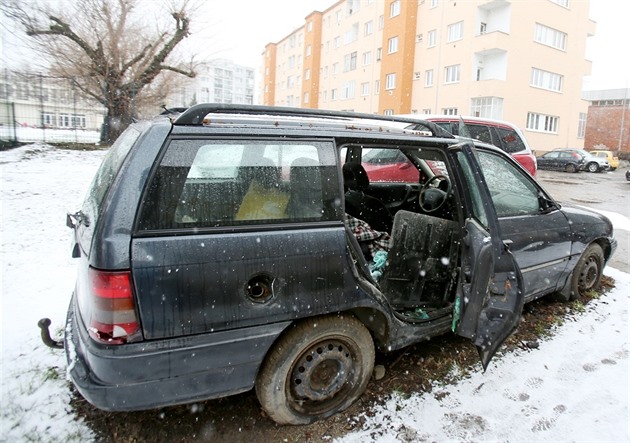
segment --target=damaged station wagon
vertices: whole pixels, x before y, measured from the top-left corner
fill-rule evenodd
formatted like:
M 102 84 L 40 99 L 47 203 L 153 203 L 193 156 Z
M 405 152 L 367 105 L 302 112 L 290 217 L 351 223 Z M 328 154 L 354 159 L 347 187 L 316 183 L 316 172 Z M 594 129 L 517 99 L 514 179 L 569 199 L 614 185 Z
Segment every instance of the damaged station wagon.
M 496 147 L 456 139 L 429 121 L 413 130 L 400 129 L 406 119 L 372 115 L 274 107 L 200 104 L 177 115 L 131 125 L 110 150 L 93 181 L 81 210 L 68 216 L 68 224 L 74 231 L 74 256 L 79 260 L 77 284 L 69 308 L 64 340 L 70 377 L 80 393 L 97 408 L 116 411 L 149 409 L 222 397 L 254 389 L 264 410 L 276 423 L 306 424 L 335 414 L 351 405 L 364 391 L 372 375 L 375 352 L 389 352 L 450 331 L 471 339 L 478 349 L 484 369 L 504 340 L 517 328 L 524 303 L 548 294 L 569 300 L 598 285 L 604 265 L 616 248 L 611 221 L 588 210 L 561 206 L 516 162 Z M 416 181 L 369 182 L 361 157 L 377 158 L 376 149 L 407 157 L 418 171 Z

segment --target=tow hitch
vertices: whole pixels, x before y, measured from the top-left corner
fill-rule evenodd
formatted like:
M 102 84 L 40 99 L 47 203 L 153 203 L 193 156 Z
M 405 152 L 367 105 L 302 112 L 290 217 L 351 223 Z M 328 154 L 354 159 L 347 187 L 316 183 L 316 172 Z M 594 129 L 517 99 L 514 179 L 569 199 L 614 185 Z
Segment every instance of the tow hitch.
M 49 328 L 51 324 L 51 320 L 48 318 L 43 318 L 38 321 L 38 325 L 40 329 L 42 341 L 48 346 L 55 349 L 63 349 L 64 345 L 63 341 L 59 340 L 55 340 L 50 336 Z

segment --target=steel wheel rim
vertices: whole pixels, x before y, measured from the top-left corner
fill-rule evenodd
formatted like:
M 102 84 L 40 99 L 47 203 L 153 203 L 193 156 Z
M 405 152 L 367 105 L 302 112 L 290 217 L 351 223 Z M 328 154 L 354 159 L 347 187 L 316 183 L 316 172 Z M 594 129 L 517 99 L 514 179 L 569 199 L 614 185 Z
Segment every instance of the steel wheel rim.
M 599 273 L 599 263 L 595 257 L 591 256 L 587 260 L 580 274 L 579 282 L 578 284 L 580 291 L 586 291 L 593 288 L 593 287 L 597 281 Z
M 303 352 L 293 365 L 289 374 L 289 400 L 295 410 L 308 415 L 315 415 L 324 413 L 344 401 L 347 397 L 346 393 L 358 385 L 358 374 L 355 368 L 356 358 L 352 346 L 342 340 L 336 339 L 326 339 L 311 346 Z

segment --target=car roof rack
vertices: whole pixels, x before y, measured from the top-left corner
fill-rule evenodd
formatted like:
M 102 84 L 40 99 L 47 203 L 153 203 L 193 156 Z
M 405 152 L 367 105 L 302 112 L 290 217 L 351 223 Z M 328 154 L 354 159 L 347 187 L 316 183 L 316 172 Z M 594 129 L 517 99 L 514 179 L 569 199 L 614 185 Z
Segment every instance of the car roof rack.
M 422 124 L 433 134 L 440 137 L 452 138 L 452 135 L 442 128 L 432 122 L 406 117 L 399 117 L 391 115 L 385 115 L 314 109 L 286 107 L 257 105 L 229 104 L 216 103 L 196 104 L 187 109 L 173 121 L 173 125 L 184 126 L 200 126 L 204 124 L 205 117 L 210 114 L 268 115 L 272 116 L 305 117 L 354 120 L 361 119 L 376 121 L 408 123 L 417 125 Z

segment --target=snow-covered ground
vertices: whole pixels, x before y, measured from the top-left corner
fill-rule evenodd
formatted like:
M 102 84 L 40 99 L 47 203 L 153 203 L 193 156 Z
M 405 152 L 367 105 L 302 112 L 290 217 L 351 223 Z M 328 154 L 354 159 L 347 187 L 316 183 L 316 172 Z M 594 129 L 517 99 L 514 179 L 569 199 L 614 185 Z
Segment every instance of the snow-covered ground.
M 100 139 L 100 132 L 92 130 L 72 129 L 46 129 L 24 126 L 18 126 L 14 127 L 0 126 L 0 138 L 7 139 L 13 139 L 15 136 L 19 142 L 36 142 L 59 143 L 91 143 L 98 144 Z
M 628 441 L 629 328 L 630 276 L 627 270 L 606 269 L 605 273 L 616 281 L 616 287 L 600 299 L 589 304 L 585 313 L 560 327 L 552 339 L 543 341 L 538 349 L 509 354 L 493 361 L 485 374 L 478 373 L 452 386 L 435 385 L 432 393 L 402 398 L 393 396 L 384 405 L 373 407 L 362 430 L 346 436 L 342 442 L 441 441 Z M 65 151 L 39 145 L 32 145 L 0 153 L 1 264 L 2 301 L 1 350 L 1 381 L 0 441 L 90 441 L 94 436 L 87 426 L 75 417 L 68 406 L 70 395 L 65 379 L 65 359 L 62 352 L 50 350 L 41 343 L 37 322 L 41 317 L 49 317 L 57 334 L 63 325 L 75 277 L 75 265 L 70 256 L 70 231 L 65 225 L 65 213 L 78 209 L 91 178 L 104 155 L 104 151 Z M 630 230 L 630 220 L 623 214 L 613 218 L 616 229 Z

